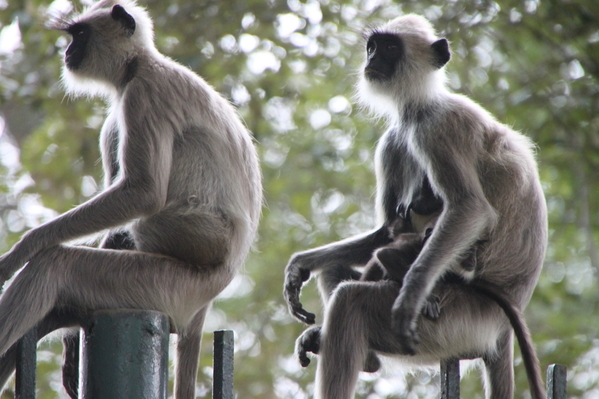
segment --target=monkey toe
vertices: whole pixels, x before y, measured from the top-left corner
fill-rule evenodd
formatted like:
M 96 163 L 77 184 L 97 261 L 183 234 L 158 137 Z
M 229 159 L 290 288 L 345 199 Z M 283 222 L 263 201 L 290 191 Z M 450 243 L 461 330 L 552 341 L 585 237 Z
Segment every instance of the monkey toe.
M 298 306 L 293 306 L 291 307 L 291 311 L 292 315 L 300 321 L 306 324 L 311 325 L 315 323 L 315 314 L 312 313 L 307 311 L 302 307 L 301 303 L 299 303 Z
M 427 300 L 424 307 L 422 311 L 422 315 L 427 318 L 433 321 L 437 321 L 440 316 L 440 298 L 432 293 Z

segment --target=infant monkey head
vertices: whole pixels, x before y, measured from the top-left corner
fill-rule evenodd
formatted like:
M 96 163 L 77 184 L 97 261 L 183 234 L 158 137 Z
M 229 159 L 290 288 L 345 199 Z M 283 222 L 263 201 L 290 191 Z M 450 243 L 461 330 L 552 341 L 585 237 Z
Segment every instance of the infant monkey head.
M 409 218 L 397 218 L 389 227 L 389 232 L 393 242 L 375 251 L 372 258 L 367 264 L 359 281 L 376 281 L 384 279 L 389 279 L 402 283 L 405 276 L 411 265 L 418 256 L 432 231 L 434 224 L 433 220 L 423 229 L 422 233 L 415 232 Z

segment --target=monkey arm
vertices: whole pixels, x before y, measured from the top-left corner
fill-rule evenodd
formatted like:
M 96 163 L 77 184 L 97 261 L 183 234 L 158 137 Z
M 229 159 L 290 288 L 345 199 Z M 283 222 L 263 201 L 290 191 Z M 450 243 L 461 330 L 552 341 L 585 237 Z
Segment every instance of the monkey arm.
M 365 234 L 356 236 L 331 244 L 294 254 L 286 268 L 285 272 L 284 295 L 291 314 L 304 323 L 311 324 L 315 323 L 315 315 L 305 310 L 299 300 L 302 286 L 305 281 L 309 280 L 312 271 L 325 269 L 337 265 L 365 265 L 370 259 L 375 249 L 388 244 L 392 241 L 387 225 Z
M 413 354 L 417 351 L 415 345 L 418 341 L 416 330 L 417 319 L 428 297 L 439 278 L 468 251 L 481 236 L 493 228 L 497 221 L 497 214 L 484 195 L 476 164 L 480 154 L 475 140 L 471 140 L 470 145 L 464 143 L 464 137 L 447 137 L 442 134 L 432 134 L 424 138 L 418 137 L 418 152 L 424 161 L 426 172 L 435 191 L 443 198 L 444 208 L 428 241 L 405 277 L 404 284 L 393 306 L 393 327 L 401 337 L 406 353 Z
M 173 133 L 163 125 L 155 122 L 161 118 L 155 115 L 151 117 L 125 120 L 128 135 L 122 134 L 119 152 L 120 178 L 99 195 L 54 219 L 26 233 L 12 249 L 0 258 L 0 285 L 9 278 L 32 257 L 43 249 L 106 229 L 120 225 L 137 218 L 155 213 L 163 207 L 166 200 L 171 163 L 173 143 Z

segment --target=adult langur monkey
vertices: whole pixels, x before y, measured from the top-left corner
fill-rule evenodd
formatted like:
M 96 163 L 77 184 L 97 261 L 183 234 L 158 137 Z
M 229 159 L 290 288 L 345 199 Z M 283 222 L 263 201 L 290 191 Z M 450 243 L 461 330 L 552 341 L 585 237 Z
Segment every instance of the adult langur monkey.
M 63 79 L 67 89 L 72 94 L 102 95 L 108 102 L 108 112 L 100 137 L 106 188 L 95 197 L 49 222 L 31 230 L 8 252 L 0 258 L 0 282 L 4 282 L 25 265 L 0 298 L 0 382 L 3 386 L 15 366 L 16 341 L 36 324 L 40 336 L 60 327 L 76 325 L 95 309 L 130 308 L 158 310 L 168 315 L 173 329 L 179 334 L 177 369 L 175 380 L 175 399 L 194 399 L 200 340 L 204 319 L 214 297 L 229 284 L 243 263 L 255 237 L 262 203 L 261 175 L 252 138 L 233 107 L 202 79 L 186 68 L 160 54 L 154 46 L 152 22 L 145 10 L 129 0 L 102 0 L 74 18 L 56 20 L 53 25 L 73 37 L 64 57 Z M 71 246 L 62 243 L 105 230 L 109 231 L 99 249 Z
M 461 283 L 457 284 L 445 278 L 450 272 L 466 281 L 486 281 L 504 290 L 510 302 L 522 310 L 529 301 L 540 272 L 547 241 L 546 207 L 530 140 L 497 121 L 487 112 L 468 98 L 452 93 L 446 88 L 444 66 L 450 59 L 448 41 L 437 37 L 430 23 L 418 15 L 405 15 L 367 33 L 366 58 L 358 87 L 360 102 L 387 119 L 389 128 L 378 143 L 375 159 L 377 186 L 376 208 L 380 227 L 371 232 L 293 255 L 286 269 L 284 294 L 292 314 L 304 323 L 313 324 L 316 316 L 303 308 L 299 299 L 301 288 L 312 272 L 319 271 L 319 286 L 326 305 L 323 326 L 310 328 L 298 340 L 298 346 L 316 347 L 320 354 L 315 388 L 318 399 L 347 399 L 353 396 L 358 373 L 364 367 L 370 349 L 385 355 L 395 356 L 409 364 L 418 365 L 438 364 L 439 359 L 482 357 L 486 370 L 486 395 L 491 399 L 513 398 L 513 334 L 508 320 L 501 309 L 492 300 Z M 440 213 L 432 233 L 406 275 L 402 287 L 391 281 L 371 282 L 344 281 L 358 278 L 352 267 L 367 263 L 375 250 L 390 243 L 389 226 L 399 216 L 407 213 L 419 215 Z M 441 310 L 438 321 L 419 316 L 431 292 L 439 297 Z M 477 241 L 486 242 L 476 252 L 476 267 L 471 271 L 460 262 Z

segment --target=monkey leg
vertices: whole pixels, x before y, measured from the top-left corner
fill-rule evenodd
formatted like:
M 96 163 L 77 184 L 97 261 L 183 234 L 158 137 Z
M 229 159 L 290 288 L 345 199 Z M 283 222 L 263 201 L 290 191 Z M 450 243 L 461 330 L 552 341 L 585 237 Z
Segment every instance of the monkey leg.
M 0 392 L 13 373 L 16 366 L 16 361 L 17 345 L 15 342 L 0 358 Z
M 485 369 L 483 375 L 485 383 L 485 389 L 486 397 L 492 399 L 509 399 L 513 398 L 514 384 L 513 355 L 513 335 L 511 330 L 504 333 L 497 341 L 497 347 L 496 351 L 490 351 L 483 355 L 483 361 L 485 365 Z
M 78 399 L 78 391 L 79 385 L 78 381 L 80 360 L 79 356 L 80 342 L 80 332 L 78 331 L 74 333 L 64 335 L 62 339 L 63 347 L 62 379 L 63 386 L 68 395 L 72 399 Z
M 64 335 L 62 339 L 63 345 L 62 381 L 65 390 L 71 399 L 78 399 L 79 377 L 79 349 L 80 331 L 73 333 Z M 131 232 L 127 230 L 116 229 L 108 232 L 102 241 L 99 248 L 108 249 L 131 250 L 135 249 L 135 243 L 133 238 Z
M 168 315 L 179 332 L 185 332 L 186 328 L 198 310 L 206 306 L 231 280 L 235 271 L 223 266 L 193 266 L 166 256 L 133 251 L 121 251 L 75 247 L 58 246 L 49 249 L 33 258 L 15 279 L 0 300 L 0 354 L 4 352 L 32 327 L 49 313 L 55 305 L 79 310 L 130 308 L 158 310 Z
M 210 303 L 196 313 L 184 332 L 179 333 L 177 347 L 177 355 L 175 381 L 175 397 L 179 399 L 186 398 L 195 398 L 196 382 L 202 332 L 203 325 L 207 314 L 210 307 Z
M 386 328 L 377 325 L 381 307 L 386 309 L 389 314 L 387 318 L 390 324 L 390 308 L 398 291 L 398 287 L 396 283 L 389 281 L 375 282 L 353 282 L 340 284 L 331 297 L 326 313 L 320 339 L 320 355 L 316 375 L 315 398 L 320 399 L 352 399 L 359 372 L 367 362 L 372 335 L 372 328 Z
M 350 267 L 338 265 L 324 270 L 318 275 L 318 285 L 322 301 L 326 305 L 333 291 L 342 281 L 353 281 L 360 280 L 362 276 L 359 272 Z M 296 353 L 303 368 L 310 364 L 310 360 L 306 355 L 307 351 L 318 355 L 318 349 L 320 338 L 320 331 L 321 327 L 316 327 L 318 333 L 309 329 L 304 332 L 296 341 Z M 366 362 L 363 367 L 363 371 L 371 373 L 378 371 L 381 365 L 380 361 L 374 351 L 369 351 Z
M 497 348 L 498 357 L 487 356 L 487 362 L 491 362 L 490 373 L 497 371 L 498 377 L 493 376 L 491 383 L 498 387 L 503 383 L 509 386 L 501 388 L 507 392 L 513 390 L 512 380 L 506 378 L 511 362 L 510 352 L 505 350 L 498 338 L 511 328 L 502 310 L 494 303 L 470 288 L 446 282 L 434 291 L 439 296 L 443 309 L 438 320 L 434 321 L 420 317 L 416 328 L 421 339 L 414 356 L 406 356 L 401 340 L 392 330 L 391 309 L 399 291 L 398 283 L 390 281 L 375 282 L 349 282 L 341 284 L 331 297 L 321 333 L 316 389 L 318 399 L 347 399 L 352 398 L 359 371 L 365 363 L 369 349 L 395 357 L 402 362 L 411 365 L 438 365 L 439 360 L 452 357 L 471 358 L 493 353 Z M 505 399 L 498 394 L 492 399 Z
M 61 328 L 73 326 L 76 322 L 74 315 L 64 311 L 53 310 L 40 322 L 36 326 L 37 337 L 38 341 L 51 332 Z M 11 376 L 15 368 L 16 364 L 17 343 L 14 343 L 0 358 L 0 390 L 6 383 Z M 77 396 L 70 396 L 75 398 Z

